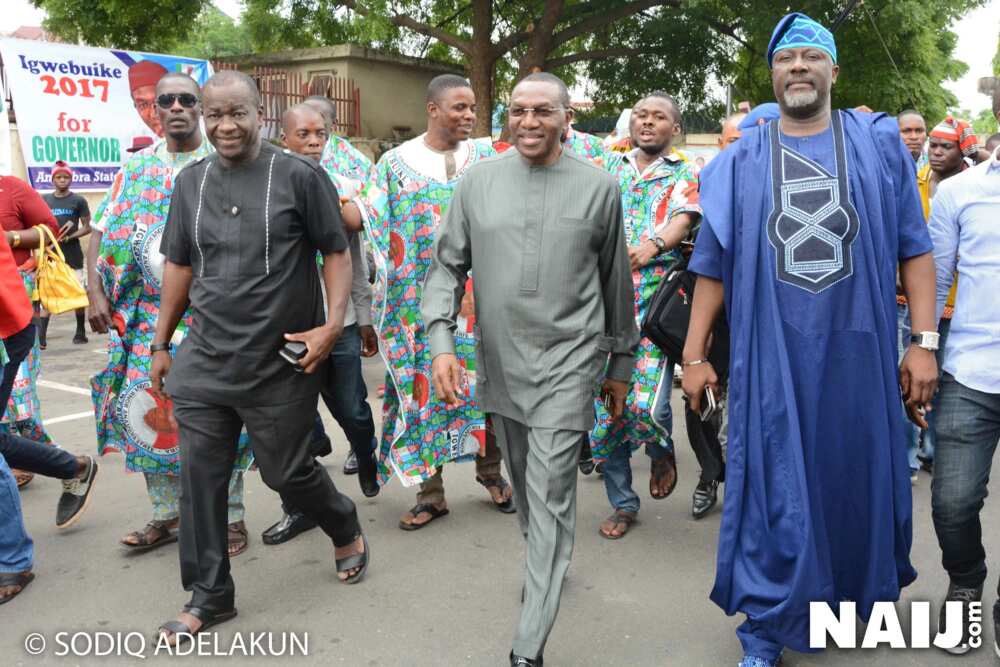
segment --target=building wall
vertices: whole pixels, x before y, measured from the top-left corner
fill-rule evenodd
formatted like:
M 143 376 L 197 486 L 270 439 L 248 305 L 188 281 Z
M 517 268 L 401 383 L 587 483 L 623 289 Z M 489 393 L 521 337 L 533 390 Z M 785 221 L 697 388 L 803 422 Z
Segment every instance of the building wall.
M 353 45 L 336 46 L 292 50 L 275 53 L 228 57 L 221 60 L 236 64 L 241 70 L 248 71 L 256 65 L 276 68 L 300 73 L 307 82 L 311 75 L 323 74 L 352 79 L 360 91 L 361 123 L 360 133 L 363 137 L 383 140 L 416 136 L 424 131 L 426 124 L 425 90 L 431 79 L 442 73 L 462 73 L 461 69 L 427 60 L 389 54 Z M 409 127 L 411 133 L 397 138 L 392 127 Z
M 410 131 L 404 138 L 420 135 L 426 129 L 426 89 L 429 81 L 442 72 L 422 70 L 407 66 L 350 57 L 345 64 L 345 76 L 354 80 L 360 91 L 361 117 L 361 132 L 363 136 L 384 139 L 394 138 L 393 126 L 409 127 Z

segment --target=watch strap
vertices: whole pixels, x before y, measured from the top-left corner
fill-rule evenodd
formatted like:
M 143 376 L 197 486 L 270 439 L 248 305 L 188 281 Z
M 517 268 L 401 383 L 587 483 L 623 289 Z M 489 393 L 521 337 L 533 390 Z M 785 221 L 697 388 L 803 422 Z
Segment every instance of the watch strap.
M 151 353 L 156 353 L 162 351 L 168 351 L 168 353 L 173 345 L 169 342 L 163 343 L 153 343 L 150 347 Z

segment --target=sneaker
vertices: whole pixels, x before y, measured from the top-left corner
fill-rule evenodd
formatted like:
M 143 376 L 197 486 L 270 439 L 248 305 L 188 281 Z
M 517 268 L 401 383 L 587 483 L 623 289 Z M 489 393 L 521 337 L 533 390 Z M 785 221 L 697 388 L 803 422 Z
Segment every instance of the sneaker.
M 918 471 L 916 470 L 911 470 L 910 480 L 911 482 L 911 486 L 915 485 L 918 483 L 919 479 Z
M 88 506 L 91 493 L 98 469 L 98 464 L 93 457 L 88 456 L 88 465 L 82 478 L 74 478 L 63 482 L 64 491 L 58 500 L 56 524 L 57 528 L 67 528 L 73 525 Z
M 737 667 L 777 667 L 781 662 L 780 658 L 774 661 L 757 656 L 745 655 Z
M 962 616 L 964 627 L 962 641 L 954 647 L 942 649 L 953 655 L 962 655 L 968 652 L 971 648 L 969 644 L 968 620 L 969 616 L 968 609 L 969 603 L 981 601 L 983 590 L 982 586 L 975 588 L 958 587 L 950 583 L 944 602 L 953 601 L 960 601 L 964 604 Z M 945 632 L 946 607 L 943 603 L 940 609 L 939 616 L 938 633 Z M 993 617 L 996 619 L 996 612 Z
M 353 450 L 351 450 L 346 459 L 343 468 L 343 475 L 353 475 L 358 473 L 358 463 L 357 458 Z
M 89 340 L 84 332 L 77 332 L 72 340 L 73 344 L 88 344 Z
M 994 640 L 994 646 L 995 654 L 1000 658 L 1000 600 L 993 607 Z

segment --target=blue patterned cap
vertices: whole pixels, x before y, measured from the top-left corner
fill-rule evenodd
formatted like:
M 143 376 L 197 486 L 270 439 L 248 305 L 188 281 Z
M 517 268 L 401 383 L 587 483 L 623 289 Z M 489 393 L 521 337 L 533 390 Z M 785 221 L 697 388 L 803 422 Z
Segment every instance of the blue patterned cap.
M 775 52 L 788 48 L 796 48 L 811 47 L 820 49 L 829 54 L 833 62 L 837 63 L 837 53 L 833 34 L 826 28 L 809 17 L 801 13 L 790 13 L 782 18 L 778 23 L 773 32 L 767 49 L 767 60 L 769 68 L 773 66 L 773 57 Z

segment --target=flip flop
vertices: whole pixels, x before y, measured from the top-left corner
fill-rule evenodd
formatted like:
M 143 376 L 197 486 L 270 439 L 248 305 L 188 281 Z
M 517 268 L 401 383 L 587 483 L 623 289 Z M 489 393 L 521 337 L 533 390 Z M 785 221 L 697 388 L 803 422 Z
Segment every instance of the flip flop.
M 0 599 L 0 605 L 5 604 L 20 595 L 35 578 L 35 574 L 31 571 L 26 573 L 18 573 L 0 574 L 0 588 L 19 586 L 21 590 Z
M 210 628 L 237 617 L 237 610 L 234 608 L 228 611 L 216 612 L 197 607 L 185 607 L 183 611 L 201 620 L 202 624 L 197 631 L 192 631 L 188 625 L 178 620 L 171 620 L 164 623 L 158 628 L 156 640 L 158 641 L 164 630 L 177 637 L 177 641 L 172 646 L 178 646 L 181 640 L 189 641 Z
M 625 528 L 621 535 L 613 535 L 604 532 L 599 525 L 599 532 L 602 537 L 611 540 L 618 540 L 625 536 L 629 531 L 632 525 L 636 522 L 637 515 L 620 510 L 616 510 L 615 513 L 608 517 L 605 521 L 610 521 L 614 523 L 612 529 L 616 528 L 619 524 L 624 524 Z
M 678 473 L 676 465 L 676 460 L 674 452 L 670 452 L 661 458 L 653 461 L 651 465 L 650 488 L 650 494 L 653 499 L 664 499 L 670 496 L 676 487 L 678 479 Z M 673 478 L 670 483 L 664 491 L 662 495 L 656 495 L 653 490 L 660 485 L 658 484 L 669 475 L 672 470 Z
M 356 573 L 343 580 L 337 579 L 344 584 L 356 584 L 363 578 L 367 571 L 370 560 L 370 551 L 365 535 L 361 534 L 364 550 L 362 554 L 354 554 L 344 558 L 335 560 L 336 569 L 338 573 L 347 572 L 355 568 L 360 568 Z
M 483 479 L 477 476 L 475 480 L 487 489 L 496 488 L 501 492 L 510 486 L 508 482 L 501 476 L 489 479 Z M 513 496 L 501 503 L 493 502 L 496 508 L 503 513 L 512 513 L 516 512 Z
M 428 525 L 438 518 L 445 516 L 450 513 L 447 508 L 441 509 L 436 508 L 434 505 L 426 503 L 419 503 L 408 511 L 415 519 L 419 514 L 427 512 L 432 517 L 424 523 L 406 523 L 401 520 L 399 523 L 399 528 L 406 531 L 413 531 L 418 530 Z

